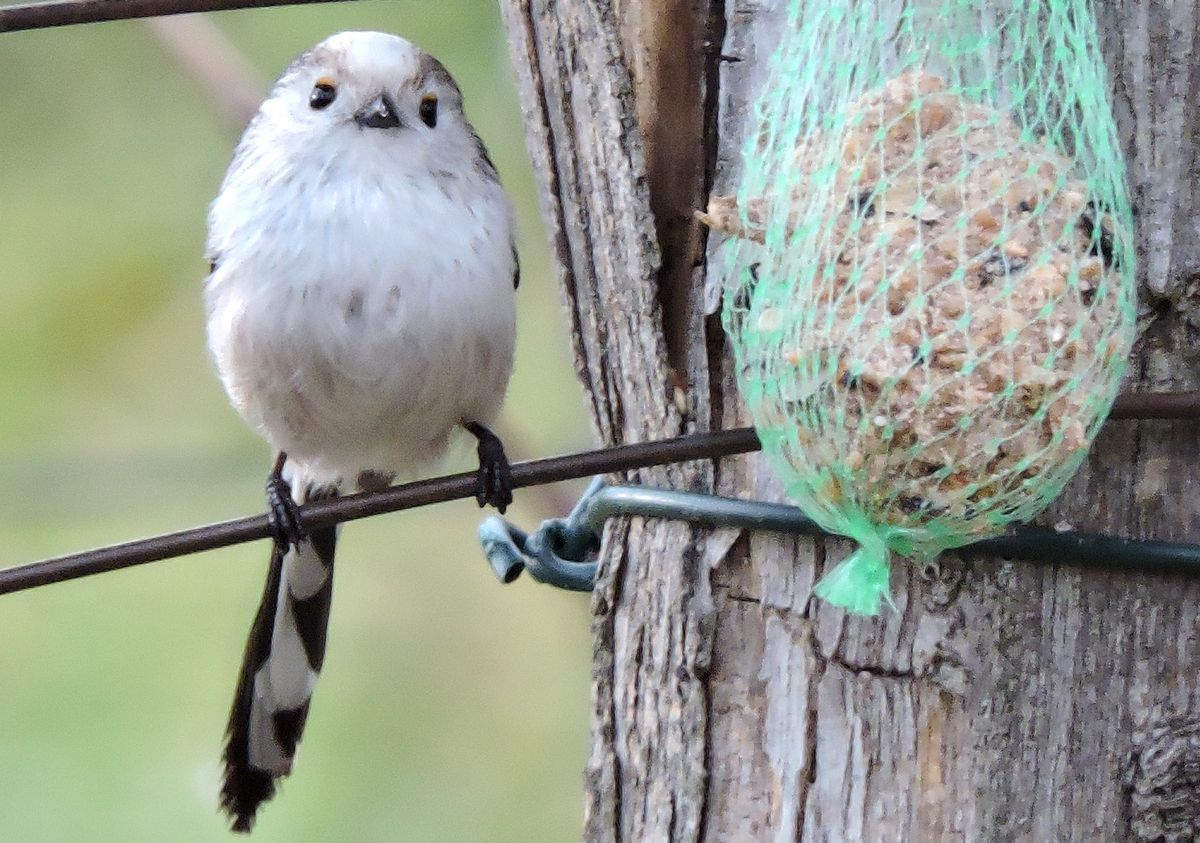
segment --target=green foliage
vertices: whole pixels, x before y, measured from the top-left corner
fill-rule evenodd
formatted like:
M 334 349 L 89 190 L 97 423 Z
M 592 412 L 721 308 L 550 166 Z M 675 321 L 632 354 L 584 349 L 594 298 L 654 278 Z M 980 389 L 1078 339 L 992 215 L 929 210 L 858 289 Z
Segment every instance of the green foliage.
M 8 491 L 0 518 L 0 566 L 263 510 L 262 485 L 271 457 L 229 408 L 206 355 L 200 292 L 205 213 L 236 142 L 198 89 L 170 62 L 143 23 L 131 22 L 0 36 L 0 68 L 6 81 L 0 112 L 0 280 L 0 481 Z M 464 503 L 350 524 L 343 534 L 328 656 L 296 772 L 259 820 L 255 840 L 569 840 L 578 836 L 587 721 L 587 610 L 582 600 L 524 584 L 502 589 L 491 578 L 473 538 L 480 511 Z M 0 599 L 0 840 L 213 840 L 227 837 L 215 804 L 221 738 L 246 633 L 262 588 L 267 548 L 259 543 Z M 521 332 L 507 427 L 524 431 L 512 454 L 522 459 L 583 446 L 589 441 L 549 267 L 502 30 L 494 7 L 466 0 L 433 4 L 412 1 L 237 11 L 216 18 L 268 79 L 296 53 L 338 29 L 373 28 L 402 33 L 441 57 L 463 85 L 469 111 L 517 202 L 522 236 Z M 518 492 L 514 517 L 526 523 L 556 514 L 538 508 L 536 495 Z M 448 469 L 468 468 L 471 449 L 464 445 Z

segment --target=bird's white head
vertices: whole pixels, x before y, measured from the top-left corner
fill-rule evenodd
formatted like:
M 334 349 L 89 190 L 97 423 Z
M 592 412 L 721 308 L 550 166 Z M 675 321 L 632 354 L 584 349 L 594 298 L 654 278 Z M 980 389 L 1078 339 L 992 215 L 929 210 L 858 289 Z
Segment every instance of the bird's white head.
M 462 171 L 464 164 L 493 179 L 496 174 L 475 132 L 465 117 L 461 92 L 451 75 L 439 61 L 399 36 L 375 32 L 343 32 L 330 37 L 301 55 L 285 70 L 246 132 L 261 155 L 270 149 L 286 148 L 293 161 L 307 158 L 307 163 L 327 167 L 342 158 L 404 162 L 410 172 Z
M 510 249 L 511 210 L 486 149 L 465 117 L 460 89 L 440 61 L 399 36 L 374 32 L 343 32 L 330 37 L 300 55 L 285 70 L 244 133 L 209 215 L 208 255 L 213 272 L 208 284 L 221 284 L 245 261 L 256 257 L 266 264 L 292 259 L 315 274 L 325 265 L 341 267 L 373 257 L 378 261 L 390 260 L 396 227 L 417 231 L 420 223 L 434 218 L 440 227 L 458 231 L 453 218 L 458 210 L 467 218 L 483 206 L 495 209 L 494 228 L 501 252 Z

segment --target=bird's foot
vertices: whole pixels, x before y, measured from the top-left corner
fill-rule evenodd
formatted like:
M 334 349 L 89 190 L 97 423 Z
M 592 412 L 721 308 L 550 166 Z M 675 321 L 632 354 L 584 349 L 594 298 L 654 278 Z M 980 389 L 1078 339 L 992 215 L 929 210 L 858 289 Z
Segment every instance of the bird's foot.
M 268 507 L 267 516 L 272 536 L 277 546 L 282 550 L 286 550 L 289 546 L 298 544 L 308 536 L 304 526 L 289 483 L 282 475 L 282 469 L 287 457 L 281 452 L 266 483 L 265 488 Z
M 491 505 L 503 514 L 513 499 L 513 480 L 511 467 L 500 439 L 486 427 L 476 422 L 464 423 L 465 428 L 477 438 L 479 463 L 475 496 L 479 506 Z

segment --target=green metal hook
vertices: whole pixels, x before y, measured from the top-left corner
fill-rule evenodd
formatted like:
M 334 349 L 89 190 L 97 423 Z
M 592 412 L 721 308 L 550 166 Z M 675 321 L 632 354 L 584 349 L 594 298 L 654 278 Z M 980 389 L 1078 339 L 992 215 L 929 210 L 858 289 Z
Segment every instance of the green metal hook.
M 829 535 L 797 508 L 788 505 L 736 499 L 705 494 L 629 486 L 608 486 L 597 476 L 566 518 L 547 520 L 531 535 L 495 515 L 479 527 L 479 540 L 499 580 L 510 584 L 525 570 L 537 581 L 572 591 L 590 591 L 593 585 L 604 524 L 610 517 L 628 515 L 681 520 L 713 527 L 729 527 L 804 535 Z M 1073 563 L 1102 569 L 1153 572 L 1173 572 L 1200 575 L 1200 544 L 1134 540 L 1103 535 L 1018 525 L 1003 536 L 966 545 L 953 551 L 968 556 L 994 556 L 1032 562 Z

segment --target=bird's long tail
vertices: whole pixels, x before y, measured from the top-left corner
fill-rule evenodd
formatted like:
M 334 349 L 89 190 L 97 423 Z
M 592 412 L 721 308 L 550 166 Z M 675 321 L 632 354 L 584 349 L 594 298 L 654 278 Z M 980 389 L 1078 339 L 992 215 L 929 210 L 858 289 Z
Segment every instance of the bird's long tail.
M 259 805 L 273 796 L 278 779 L 289 774 L 306 719 L 313 688 L 324 659 L 336 540 L 336 526 L 312 531 L 304 540 L 285 549 L 274 548 L 264 593 L 248 639 L 227 730 L 227 742 L 224 753 L 224 778 L 220 798 L 221 808 L 230 816 L 234 831 L 250 831 Z M 293 482 L 296 504 L 337 496 L 337 489 L 316 489 Z

